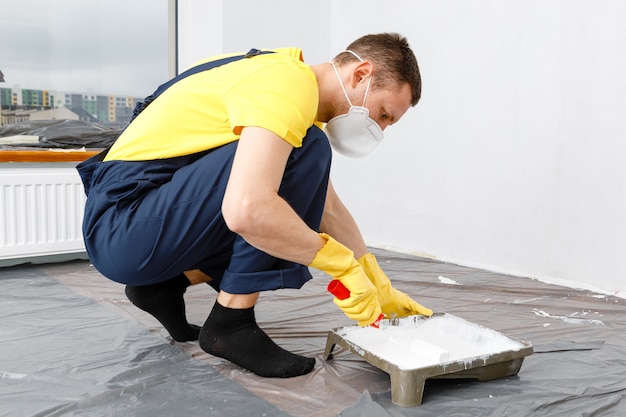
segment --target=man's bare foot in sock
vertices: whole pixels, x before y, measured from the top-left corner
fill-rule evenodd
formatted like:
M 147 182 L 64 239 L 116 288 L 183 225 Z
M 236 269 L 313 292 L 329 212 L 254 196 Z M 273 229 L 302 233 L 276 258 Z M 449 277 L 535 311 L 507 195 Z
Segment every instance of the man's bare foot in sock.
M 200 347 L 208 353 L 228 360 L 260 376 L 267 377 L 292 377 L 307 374 L 312 370 L 315 364 L 315 359 L 294 354 L 278 346 L 256 323 L 254 312 L 254 307 L 242 308 L 232 308 L 224 307 L 216 301 L 210 314 L 201 330 L 199 338 Z
M 198 340 L 200 329 L 197 325 L 189 324 L 186 318 L 185 307 L 185 302 L 183 296 L 187 288 L 190 284 L 189 280 L 182 274 L 172 279 L 161 283 L 143 286 L 126 286 L 125 291 L 128 298 L 134 305 L 155 317 L 165 328 L 174 340 L 181 342 Z

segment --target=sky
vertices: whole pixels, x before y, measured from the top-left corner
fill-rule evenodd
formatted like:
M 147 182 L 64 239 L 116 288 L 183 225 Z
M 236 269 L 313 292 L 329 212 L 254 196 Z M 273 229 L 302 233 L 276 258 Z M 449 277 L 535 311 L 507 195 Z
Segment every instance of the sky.
M 11 88 L 17 85 L 24 89 L 43 89 L 57 91 L 143 97 L 152 93 L 157 87 L 168 79 L 168 49 L 167 0 L 0 0 L 0 69 L 3 73 L 5 81 L 0 87 Z

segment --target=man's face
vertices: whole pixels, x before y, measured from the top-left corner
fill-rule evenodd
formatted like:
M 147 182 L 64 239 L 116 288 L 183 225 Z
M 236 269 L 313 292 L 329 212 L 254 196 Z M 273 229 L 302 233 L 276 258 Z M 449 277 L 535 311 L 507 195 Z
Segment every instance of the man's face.
M 396 84 L 371 90 L 368 95 L 365 105 L 369 111 L 369 115 L 383 130 L 388 126 L 397 122 L 411 106 L 412 92 L 409 83 L 400 84 Z
M 402 84 L 392 84 L 370 89 L 366 97 L 365 106 L 369 111 L 369 115 L 383 130 L 388 126 L 397 122 L 411 106 L 412 92 L 409 83 Z M 359 87 L 348 93 L 353 104 L 358 106 L 362 105 L 365 93 L 366 83 L 359 83 Z M 344 114 L 348 112 L 350 105 L 344 98 L 336 110 L 336 115 Z

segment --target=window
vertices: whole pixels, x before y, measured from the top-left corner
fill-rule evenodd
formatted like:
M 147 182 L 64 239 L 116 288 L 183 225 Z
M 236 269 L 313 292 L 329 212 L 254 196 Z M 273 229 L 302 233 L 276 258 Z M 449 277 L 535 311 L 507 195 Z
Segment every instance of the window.
M 168 79 L 168 0 L 109 0 L 105 2 L 88 2 L 77 0 L 22 0 L 3 3 L 0 19 L 0 38 L 2 42 L 2 58 L 0 65 L 4 81 L 0 83 L 0 106 L 3 116 L 0 123 L 5 124 L 5 115 L 17 111 L 37 112 L 65 106 L 77 119 L 85 119 L 106 125 L 121 126 L 127 124 L 135 102 L 152 93 L 156 87 Z

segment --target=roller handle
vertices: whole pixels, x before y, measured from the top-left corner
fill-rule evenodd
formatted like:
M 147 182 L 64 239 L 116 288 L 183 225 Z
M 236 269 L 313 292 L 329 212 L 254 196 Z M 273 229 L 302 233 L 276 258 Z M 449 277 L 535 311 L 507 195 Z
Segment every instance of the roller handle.
M 332 279 L 327 286 L 327 290 L 337 298 L 341 301 L 350 297 L 350 291 L 344 286 L 342 282 L 337 279 Z
M 341 301 L 350 297 L 350 291 L 344 286 L 342 282 L 337 279 L 332 279 L 327 286 L 327 290 L 337 298 Z M 375 328 L 379 328 L 380 322 L 385 316 L 382 312 L 377 319 L 370 326 Z

